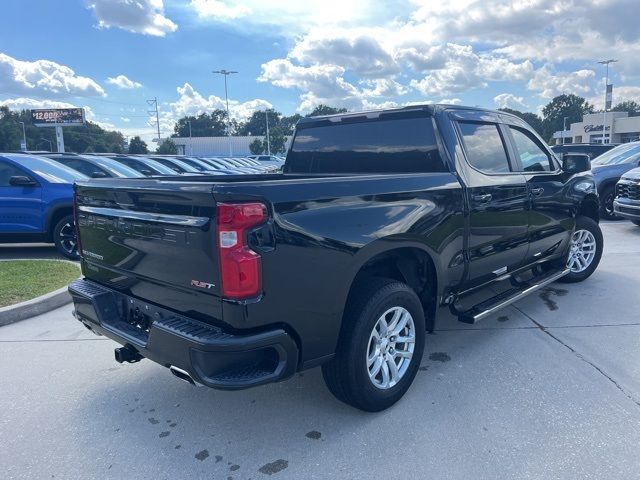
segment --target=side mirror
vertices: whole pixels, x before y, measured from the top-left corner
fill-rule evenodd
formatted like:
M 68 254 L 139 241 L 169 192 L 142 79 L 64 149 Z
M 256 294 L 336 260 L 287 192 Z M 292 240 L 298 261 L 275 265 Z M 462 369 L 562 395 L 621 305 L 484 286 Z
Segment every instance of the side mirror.
M 101 171 L 95 171 L 91 173 L 91 178 L 107 178 L 107 174 Z
M 12 186 L 21 186 L 25 187 L 30 186 L 35 186 L 38 184 L 34 180 L 26 176 L 12 176 L 9 180 L 9 184 Z
M 562 158 L 562 168 L 565 173 L 574 174 L 583 172 L 591 170 L 591 164 L 590 157 L 585 154 L 564 154 Z

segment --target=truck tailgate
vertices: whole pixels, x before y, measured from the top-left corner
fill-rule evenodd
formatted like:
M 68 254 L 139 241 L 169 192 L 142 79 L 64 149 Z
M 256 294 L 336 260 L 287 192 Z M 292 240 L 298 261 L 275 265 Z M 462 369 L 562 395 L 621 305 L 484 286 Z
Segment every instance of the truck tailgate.
M 82 255 L 82 266 L 85 277 L 147 301 L 208 322 L 221 319 L 222 310 L 219 286 L 219 266 L 216 251 L 215 218 L 215 204 L 210 184 L 184 182 L 170 182 L 149 179 L 135 180 L 106 180 L 83 182 L 76 185 L 77 218 Z

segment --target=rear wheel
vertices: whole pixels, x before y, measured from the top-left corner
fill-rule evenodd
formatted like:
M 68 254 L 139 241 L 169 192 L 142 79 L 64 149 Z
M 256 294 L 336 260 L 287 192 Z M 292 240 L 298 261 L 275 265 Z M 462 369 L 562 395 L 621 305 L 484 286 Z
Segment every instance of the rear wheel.
M 603 238 L 601 230 L 599 226 L 593 219 L 583 216 L 579 216 L 576 220 L 576 227 L 571 239 L 568 257 L 566 262 L 566 266 L 571 272 L 560 279 L 561 282 L 572 283 L 583 281 L 591 275 L 597 267 L 601 258 L 603 247 Z
M 74 260 L 79 259 L 79 255 L 74 220 L 72 215 L 67 215 L 58 221 L 54 228 L 53 235 L 53 241 L 58 252 L 67 258 Z
M 322 366 L 323 376 L 330 391 L 340 400 L 362 410 L 374 412 L 386 409 L 399 400 L 409 388 L 419 368 L 425 344 L 425 320 L 421 303 L 414 291 L 405 284 L 391 279 L 372 278 L 355 291 L 346 309 L 343 327 L 334 359 Z
M 600 196 L 600 214 L 603 219 L 612 220 L 620 218 L 615 215 L 613 204 L 615 196 L 615 186 L 611 185 L 603 189 Z

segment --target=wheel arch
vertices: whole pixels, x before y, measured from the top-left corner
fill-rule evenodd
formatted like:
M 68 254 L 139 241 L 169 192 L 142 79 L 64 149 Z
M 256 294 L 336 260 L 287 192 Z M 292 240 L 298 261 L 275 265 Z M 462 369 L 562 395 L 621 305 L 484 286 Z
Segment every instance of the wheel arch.
M 434 327 L 435 313 L 438 303 L 439 274 L 437 265 L 432 254 L 422 246 L 414 244 L 406 244 L 380 250 L 376 249 L 372 254 L 368 255 L 359 262 L 351 278 L 343 312 L 345 311 L 357 285 L 368 278 L 382 277 L 394 279 L 405 283 L 416 292 L 423 306 L 428 331 L 432 331 Z
M 52 241 L 53 237 L 53 230 L 58 221 L 64 217 L 68 215 L 73 215 L 73 203 L 62 203 L 50 208 L 47 214 L 45 225 L 45 234 L 47 241 Z
M 597 223 L 599 222 L 600 212 L 600 207 L 599 203 L 598 198 L 595 194 L 591 193 L 586 196 L 581 202 L 577 211 L 577 215 L 587 216 L 592 219 Z

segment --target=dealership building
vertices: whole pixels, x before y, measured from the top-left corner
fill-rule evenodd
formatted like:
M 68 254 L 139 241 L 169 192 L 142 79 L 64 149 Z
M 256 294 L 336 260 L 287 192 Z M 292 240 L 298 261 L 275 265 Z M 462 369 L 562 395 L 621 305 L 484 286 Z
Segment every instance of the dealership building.
M 604 126 L 604 143 L 624 143 L 640 140 L 640 116 L 630 117 L 627 112 L 607 112 L 606 114 L 598 113 L 584 115 L 582 122 L 572 123 L 568 130 L 555 132 L 553 138 L 555 144 L 568 143 L 603 143 L 603 124 Z

